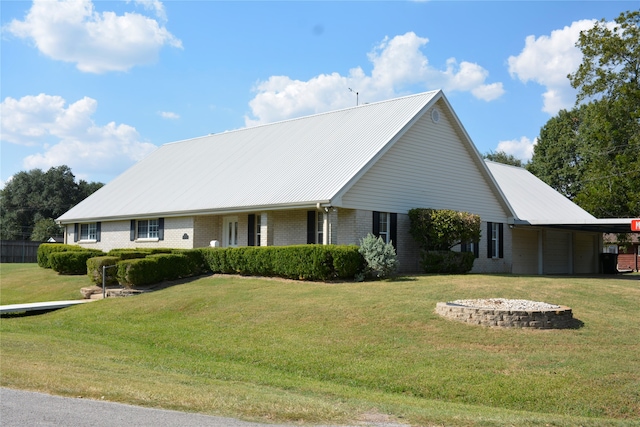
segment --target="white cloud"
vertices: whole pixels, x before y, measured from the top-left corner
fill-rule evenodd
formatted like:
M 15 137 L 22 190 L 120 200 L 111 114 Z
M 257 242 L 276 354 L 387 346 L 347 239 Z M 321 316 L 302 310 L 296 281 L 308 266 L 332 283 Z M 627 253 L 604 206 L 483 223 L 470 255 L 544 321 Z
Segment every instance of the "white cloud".
M 162 111 L 158 113 L 162 118 L 172 120 L 176 120 L 180 118 L 180 115 L 176 113 L 172 112 L 166 112 Z
M 91 118 L 97 108 L 97 100 L 87 97 L 68 105 L 62 97 L 42 94 L 35 96 L 26 96 L 18 100 L 8 97 L 0 104 L 1 118 L 1 130 L 0 139 L 16 144 L 38 146 L 42 147 L 42 151 L 24 158 L 23 167 L 28 170 L 35 168 L 46 169 L 64 164 L 69 166 L 77 176 L 86 176 L 97 173 L 114 174 L 119 173 L 157 148 L 154 144 L 141 141 L 138 133 L 134 127 L 124 124 L 109 123 L 103 126 L 96 125 Z
M 501 141 L 497 144 L 496 152 L 502 151 L 506 153 L 506 154 L 510 154 L 524 161 L 530 161 L 533 155 L 534 147 L 537 143 L 537 137 L 532 141 L 526 137 L 522 137 L 518 140 Z
M 426 89 L 442 88 L 449 92 L 458 91 L 469 92 L 478 99 L 490 101 L 499 97 L 505 92 L 501 83 L 484 84 L 488 76 L 488 71 L 477 64 L 466 62 L 459 63 L 453 58 L 448 60 L 444 71 L 432 67 L 421 49 L 428 43 L 428 39 L 420 37 L 411 32 L 391 38 L 385 37 L 367 56 L 373 67 L 371 75 L 366 75 L 361 67 L 352 68 L 346 76 L 336 73 L 318 75 L 306 81 L 296 80 L 286 76 L 271 76 L 265 81 L 258 82 L 253 89 L 257 94 L 249 103 L 252 117 L 245 116 L 245 124 L 249 126 L 356 105 L 356 94 L 349 91 L 349 87 L 358 92 L 360 102 L 372 102 L 400 95 L 412 85 L 419 85 Z
M 164 22 L 167 20 L 166 13 L 164 6 L 162 2 L 158 0 L 135 0 L 135 3 L 143 6 L 146 10 L 150 10 L 154 12 L 158 18 Z
M 84 72 L 101 73 L 112 71 L 126 71 L 135 66 L 153 63 L 157 60 L 160 49 L 166 45 L 182 48 L 181 42 L 155 20 L 137 13 L 129 13 L 119 16 L 112 12 L 95 12 L 91 0 L 35 0 L 24 21 L 14 20 L 6 26 L 7 30 L 17 37 L 31 39 L 42 53 L 52 59 L 75 63 L 78 69 Z M 164 14 L 163 5 L 158 1 L 147 2 L 160 16 Z
M 566 26 L 562 29 L 552 31 L 550 35 L 544 35 L 537 38 L 533 35 L 528 36 L 525 41 L 525 46 L 520 54 L 516 56 L 511 56 L 508 60 L 510 74 L 524 83 L 532 81 L 546 87 L 546 91 L 543 95 L 543 111 L 553 115 L 563 108 L 571 108 L 575 101 L 576 92 L 570 85 L 567 75 L 576 71 L 582 61 L 582 52 L 574 45 L 578 40 L 581 31 L 585 31 L 593 27 L 595 20 L 582 20 L 574 22 L 570 26 Z

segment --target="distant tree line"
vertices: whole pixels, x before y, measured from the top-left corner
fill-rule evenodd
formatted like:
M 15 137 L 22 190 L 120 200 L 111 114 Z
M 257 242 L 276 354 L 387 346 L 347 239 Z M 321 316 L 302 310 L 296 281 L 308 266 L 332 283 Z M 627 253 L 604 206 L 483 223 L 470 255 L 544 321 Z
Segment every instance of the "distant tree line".
M 63 165 L 50 168 L 47 172 L 37 169 L 16 173 L 0 192 L 0 240 L 24 240 L 45 241 L 51 237 L 60 237 L 64 231 L 54 220 L 104 185 L 98 182 L 77 181 L 69 166 Z

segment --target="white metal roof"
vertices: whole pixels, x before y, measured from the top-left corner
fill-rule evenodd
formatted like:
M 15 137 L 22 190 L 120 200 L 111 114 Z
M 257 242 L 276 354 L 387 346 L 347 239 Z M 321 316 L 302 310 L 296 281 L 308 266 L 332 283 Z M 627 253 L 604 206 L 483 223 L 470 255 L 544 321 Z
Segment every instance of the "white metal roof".
M 520 167 L 512 166 L 486 160 L 485 162 L 498 185 L 514 211 L 517 220 L 525 221 L 531 224 L 570 223 L 592 221 L 597 219 L 525 169 Z
M 332 198 L 351 183 L 358 173 L 370 166 L 371 161 L 403 132 L 411 121 L 443 96 L 440 90 L 296 119 L 196 138 L 164 145 L 57 219 L 63 223 L 83 221 L 177 215 L 181 214 L 248 210 L 254 207 L 314 206 L 318 203 L 330 202 Z

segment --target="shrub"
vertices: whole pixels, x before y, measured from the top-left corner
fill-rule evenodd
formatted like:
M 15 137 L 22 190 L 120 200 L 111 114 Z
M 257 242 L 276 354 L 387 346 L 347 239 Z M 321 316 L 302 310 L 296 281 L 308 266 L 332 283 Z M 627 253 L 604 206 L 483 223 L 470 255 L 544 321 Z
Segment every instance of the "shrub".
M 364 264 L 356 246 L 316 245 L 294 245 L 296 246 L 266 247 L 216 248 L 203 248 L 202 253 L 206 264 L 210 271 L 217 273 L 267 276 L 274 276 L 293 279 L 312 280 L 352 279 L 361 272 Z
M 172 252 L 173 253 L 181 254 L 187 257 L 189 266 L 190 275 L 200 275 L 207 271 L 208 269 L 205 264 L 203 252 L 201 248 L 199 249 L 191 249 L 183 250 L 179 249 Z
M 438 251 L 424 251 L 422 258 L 422 264 L 425 272 L 428 273 L 453 274 L 463 274 L 467 273 L 472 269 L 475 258 L 474 254 L 470 252 Z
M 100 286 L 103 284 L 103 266 L 115 266 L 120 259 L 119 257 L 113 256 L 99 256 L 97 257 L 92 257 L 86 261 L 86 270 L 90 280 L 93 283 Z M 105 285 L 115 285 L 118 283 L 117 278 L 117 268 L 106 268 L 106 278 Z
M 78 245 L 58 244 L 43 243 L 38 247 L 37 256 L 37 262 L 40 267 L 45 268 L 51 268 L 50 260 L 49 258 L 51 254 L 59 252 L 78 251 L 84 251 L 87 250 Z
M 49 263 L 52 269 L 60 274 L 75 275 L 87 274 L 87 259 L 105 254 L 103 252 L 95 250 L 81 250 L 83 251 L 71 250 L 73 251 L 61 252 L 56 252 L 49 254 Z
M 363 257 L 366 264 L 365 275 L 371 277 L 383 278 L 392 276 L 397 271 L 398 263 L 395 249 L 391 243 L 385 243 L 381 237 L 376 237 L 370 233 L 361 240 L 359 250 Z
M 117 274 L 118 282 L 122 285 L 128 287 L 141 287 L 161 282 L 167 280 L 173 280 L 193 275 L 189 268 L 190 262 L 188 257 L 183 254 L 173 254 L 155 254 L 144 258 L 124 260 L 118 263 Z
M 480 224 L 481 226 L 480 216 L 465 212 L 460 212 L 452 210 L 442 210 L 418 208 L 412 209 L 408 212 L 410 220 L 410 233 L 423 251 L 446 251 L 462 243 L 479 241 L 481 235 Z
M 350 245 L 346 246 L 333 246 L 332 249 L 333 269 L 337 278 L 355 278 L 364 271 L 366 263 L 363 256 L 359 251 L 359 247 L 355 245 Z

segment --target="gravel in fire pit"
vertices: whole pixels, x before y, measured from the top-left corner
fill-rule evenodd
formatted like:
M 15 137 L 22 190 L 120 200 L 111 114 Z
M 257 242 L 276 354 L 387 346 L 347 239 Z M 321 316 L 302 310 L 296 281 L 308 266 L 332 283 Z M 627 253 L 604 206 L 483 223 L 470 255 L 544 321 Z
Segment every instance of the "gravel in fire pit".
M 542 311 L 559 309 L 562 306 L 546 303 L 527 300 L 515 299 L 491 298 L 489 299 L 472 299 L 451 301 L 447 304 L 453 304 L 467 307 L 516 311 Z

